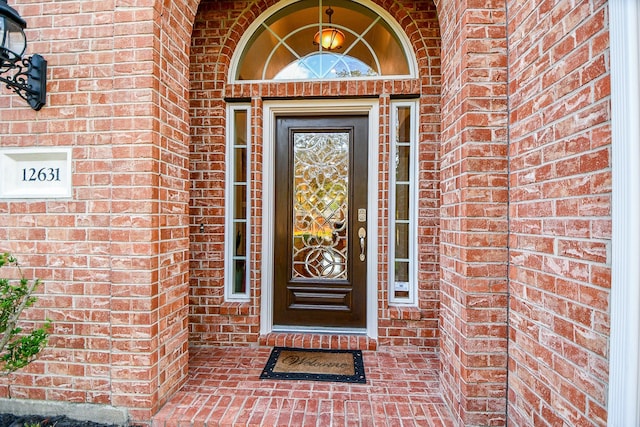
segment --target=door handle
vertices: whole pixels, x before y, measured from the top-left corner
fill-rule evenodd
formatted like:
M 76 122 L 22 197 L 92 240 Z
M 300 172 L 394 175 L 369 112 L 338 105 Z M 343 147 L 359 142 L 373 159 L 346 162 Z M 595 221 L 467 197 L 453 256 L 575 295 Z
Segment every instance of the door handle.
M 359 257 L 360 261 L 365 261 L 366 243 L 365 238 L 366 240 L 366 231 L 364 227 L 360 227 L 358 231 L 358 234 L 360 246 L 360 253 Z

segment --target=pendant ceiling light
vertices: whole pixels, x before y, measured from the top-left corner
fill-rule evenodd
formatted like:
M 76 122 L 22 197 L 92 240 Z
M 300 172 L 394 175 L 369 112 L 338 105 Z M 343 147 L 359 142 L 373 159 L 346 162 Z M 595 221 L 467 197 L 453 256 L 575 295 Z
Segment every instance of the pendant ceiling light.
M 323 28 L 315 34 L 313 43 L 316 45 L 321 45 L 323 49 L 327 50 L 331 50 L 340 49 L 344 41 L 344 35 L 341 31 L 337 29 L 332 26 L 332 15 L 334 11 L 331 7 L 327 7 L 326 13 L 328 16 L 328 26 Z

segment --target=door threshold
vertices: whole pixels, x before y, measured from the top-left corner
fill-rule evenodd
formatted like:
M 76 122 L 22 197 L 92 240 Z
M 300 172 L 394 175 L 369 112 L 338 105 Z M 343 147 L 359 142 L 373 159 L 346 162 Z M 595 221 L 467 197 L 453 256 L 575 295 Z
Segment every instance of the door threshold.
M 274 325 L 272 329 L 272 333 L 299 333 L 320 334 L 343 335 L 361 335 L 366 336 L 367 332 L 366 328 L 350 328 L 328 327 L 314 327 L 296 326 Z
M 269 333 L 260 336 L 258 344 L 261 346 L 276 347 L 290 347 L 310 349 L 337 349 L 364 350 L 375 351 L 377 348 L 377 340 L 367 336 L 365 329 L 353 328 L 349 329 L 339 328 L 317 328 L 284 326 L 280 325 Z

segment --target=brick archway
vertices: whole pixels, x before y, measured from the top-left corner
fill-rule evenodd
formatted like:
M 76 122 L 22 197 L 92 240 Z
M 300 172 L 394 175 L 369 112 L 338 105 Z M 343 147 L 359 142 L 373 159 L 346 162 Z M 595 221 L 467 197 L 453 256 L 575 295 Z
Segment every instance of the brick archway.
M 442 131 L 439 143 L 441 166 L 440 170 L 442 206 L 439 211 L 441 240 L 440 261 L 440 278 L 433 289 L 440 302 L 440 329 L 434 329 L 436 340 L 439 335 L 443 366 L 442 379 L 449 403 L 462 420 L 475 420 L 478 415 L 473 408 L 479 405 L 495 408 L 495 413 L 485 413 L 484 417 L 504 416 L 506 405 L 506 351 L 507 215 L 506 48 L 504 10 L 477 10 L 465 12 L 466 24 L 456 14 L 457 2 L 436 2 L 438 23 L 442 30 L 442 76 L 441 121 L 436 124 Z M 380 4 L 392 13 L 406 31 L 418 56 L 425 87 L 429 85 L 429 68 L 441 65 L 429 62 L 438 46 L 429 41 L 439 37 L 437 27 L 427 31 L 416 19 L 417 11 L 404 8 L 401 2 L 388 1 Z M 252 3 L 247 10 L 238 11 L 238 17 L 227 31 L 222 31 L 212 60 L 219 77 L 225 75 L 240 34 L 272 3 L 265 4 Z M 274 83 L 247 89 L 238 85 L 226 87 L 222 80 L 208 92 L 207 100 L 233 97 L 250 99 L 257 93 L 259 97 L 281 96 L 281 90 Z M 259 306 L 255 303 L 252 309 L 233 308 L 225 314 L 227 327 L 233 329 L 233 316 L 259 315 Z M 309 83 L 303 85 L 305 94 L 340 92 L 342 87 Z M 401 309 L 396 315 L 382 307 L 389 316 L 388 324 L 382 321 L 382 327 L 392 327 L 407 323 Z M 191 108 L 214 107 L 220 109 L 222 105 L 207 101 Z M 478 340 L 478 330 L 469 325 L 483 323 L 482 338 Z M 255 110 L 260 112 L 261 102 L 254 101 Z M 204 85 L 196 91 L 207 91 Z M 439 96 L 435 92 L 425 96 Z M 477 345 L 481 339 L 485 347 Z
M 442 130 L 439 142 L 441 206 L 439 210 L 440 252 L 440 274 L 436 274 L 435 296 L 440 301 L 439 328 L 433 330 L 439 339 L 443 365 L 442 380 L 447 400 L 462 422 L 481 423 L 485 420 L 503 417 L 506 409 L 507 285 L 507 188 L 506 45 L 504 9 L 462 11 L 465 21 L 457 17 L 458 2 L 436 2 L 438 23 L 442 31 L 442 76 L 441 119 L 436 125 Z M 234 18 L 220 22 L 229 29 L 220 33 L 215 50 L 208 52 L 220 83 L 211 87 L 196 87 L 196 93 L 207 93 L 206 100 L 192 105 L 192 110 L 205 108 L 223 111 L 222 98 L 253 99 L 258 88 L 259 97 L 281 96 L 281 91 L 275 83 L 249 89 L 237 85 L 225 86 L 224 79 L 239 37 L 260 14 L 275 1 L 264 4 L 252 3 L 245 9 L 233 14 Z M 418 55 L 421 70 L 441 64 L 428 63 L 435 47 L 433 39 L 438 37 L 437 27 L 427 31 L 401 2 L 387 1 L 380 4 L 391 12 L 407 33 Z M 227 328 L 232 330 L 238 319 L 248 319 L 260 313 L 257 302 L 252 308 L 226 307 L 221 301 L 214 303 L 225 311 Z M 337 85 L 309 84 L 303 84 L 308 95 L 344 90 Z M 390 317 L 386 328 L 401 325 L 408 314 L 382 308 Z M 226 3 L 216 3 L 211 13 L 216 14 L 226 7 Z M 205 285 L 211 288 L 219 287 L 219 278 Z M 222 132 L 209 136 L 223 143 Z M 257 99 L 251 102 L 258 112 L 262 103 Z M 217 329 L 210 331 L 210 336 L 221 336 Z M 211 313 L 220 313 L 220 308 L 212 308 Z M 256 331 L 248 327 L 249 337 Z M 430 82 L 423 81 L 418 91 Z M 192 336 L 192 343 L 199 341 Z M 362 93 L 356 88 L 354 94 Z
M 217 213 L 224 212 L 224 202 L 214 195 L 224 193 L 224 170 L 225 136 L 225 114 L 226 102 L 242 101 L 251 104 L 255 122 L 254 129 L 256 152 L 253 167 L 259 177 L 265 166 L 262 161 L 262 103 L 264 99 L 313 97 L 379 97 L 381 119 L 380 138 L 380 164 L 386 169 L 385 136 L 391 97 L 409 96 L 419 99 L 422 118 L 420 155 L 423 171 L 421 210 L 423 217 L 420 221 L 424 261 L 421 266 L 421 299 L 419 307 L 391 307 L 387 304 L 386 287 L 378 283 L 380 298 L 377 315 L 380 320 L 379 344 L 417 345 L 435 349 L 438 345 L 438 271 L 437 260 L 438 197 L 439 187 L 437 165 L 439 141 L 439 48 L 438 25 L 434 7 L 426 8 L 418 21 L 409 24 L 402 8 L 388 6 L 408 28 L 416 30 L 411 33 L 412 48 L 418 55 L 421 77 L 394 80 L 310 81 L 291 83 L 226 83 L 232 53 L 241 35 L 247 30 L 249 23 L 276 2 L 266 4 L 252 3 L 248 9 L 232 13 L 238 19 L 229 21 L 219 18 L 231 12 L 221 10 L 225 5 L 218 2 L 202 3 L 194 30 L 192 65 L 194 80 L 192 84 L 192 100 L 193 124 L 198 133 L 192 137 L 192 173 L 196 180 L 197 194 L 193 195 L 191 212 L 193 216 L 192 230 L 198 230 L 201 223 L 206 232 L 193 235 L 191 249 L 196 258 L 219 260 L 204 266 L 195 264 L 191 274 L 193 310 L 191 344 L 196 345 L 219 345 L 257 342 L 259 335 L 257 327 L 260 314 L 260 257 L 256 254 L 252 301 L 242 305 L 224 303 L 222 290 L 222 247 L 210 245 L 214 231 L 224 226 L 221 215 L 211 215 L 212 209 Z M 261 223 L 258 219 L 251 235 L 262 236 Z M 256 195 L 264 191 L 258 178 L 254 182 Z M 217 180 L 201 181 L 198 176 L 217 176 Z M 254 248 L 261 248 L 261 240 L 256 236 Z M 380 196 L 380 209 L 387 200 Z M 207 270 L 217 269 L 218 274 L 209 274 Z M 419 32 L 427 34 L 418 39 Z M 234 35 L 238 40 L 232 40 L 229 35 Z M 209 28 L 219 28 L 214 33 Z

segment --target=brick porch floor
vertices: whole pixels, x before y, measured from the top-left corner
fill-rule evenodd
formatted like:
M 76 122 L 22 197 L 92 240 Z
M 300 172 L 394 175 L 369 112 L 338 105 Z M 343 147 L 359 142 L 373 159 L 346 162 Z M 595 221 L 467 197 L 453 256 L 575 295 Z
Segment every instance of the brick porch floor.
M 454 426 L 453 419 L 441 396 L 438 374 L 438 354 L 421 352 L 414 348 L 398 347 L 387 347 L 363 351 L 367 384 L 351 384 L 308 381 L 260 380 L 259 376 L 271 352 L 271 347 L 196 348 L 191 350 L 189 378 L 180 391 L 174 395 L 152 420 L 153 427 L 276 426 Z

